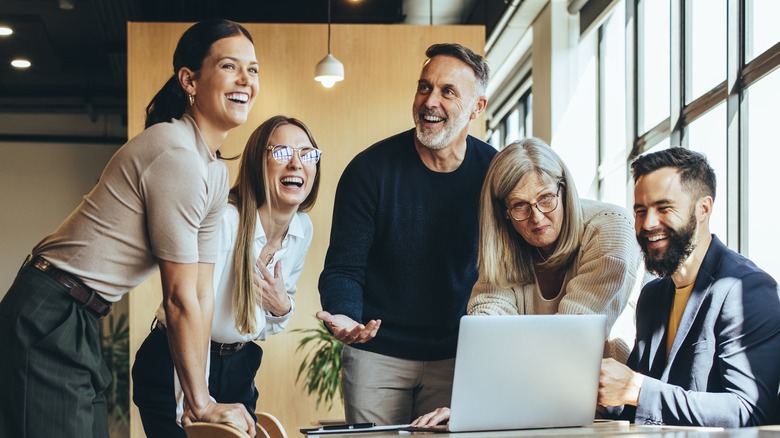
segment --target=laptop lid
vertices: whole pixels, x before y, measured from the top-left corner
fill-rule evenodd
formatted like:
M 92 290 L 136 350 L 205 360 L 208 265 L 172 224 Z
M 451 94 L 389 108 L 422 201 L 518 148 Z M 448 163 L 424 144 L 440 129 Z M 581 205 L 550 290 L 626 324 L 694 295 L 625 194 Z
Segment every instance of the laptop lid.
M 581 426 L 593 424 L 596 407 L 598 382 L 606 332 L 606 315 L 534 315 L 474 316 L 466 315 L 461 320 L 456 357 L 449 427 L 450 432 Z

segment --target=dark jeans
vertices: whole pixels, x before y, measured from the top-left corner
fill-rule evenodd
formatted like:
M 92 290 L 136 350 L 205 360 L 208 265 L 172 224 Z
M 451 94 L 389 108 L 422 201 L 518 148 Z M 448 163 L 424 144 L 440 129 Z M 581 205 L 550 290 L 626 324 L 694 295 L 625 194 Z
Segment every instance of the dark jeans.
M 133 385 L 133 401 L 138 406 L 145 432 L 148 438 L 172 438 L 176 437 L 187 438 L 184 430 L 176 423 L 176 403 L 174 389 L 174 369 L 166 334 L 158 329 L 153 329 L 138 350 L 132 371 Z M 257 344 L 250 342 L 242 350 L 227 356 L 212 353 L 210 358 L 209 393 L 220 403 L 242 403 L 255 420 L 255 411 L 258 392 L 253 381 L 261 363 L 263 351 Z
M 89 437 L 108 438 L 107 408 L 103 390 L 111 383 L 111 375 L 102 358 L 100 344 L 99 321 L 95 315 L 70 298 L 64 287 L 30 265 L 20 270 L 13 284 L 0 303 L 0 345 L 4 346 L 0 365 L 0 437 L 26 438 L 41 437 Z

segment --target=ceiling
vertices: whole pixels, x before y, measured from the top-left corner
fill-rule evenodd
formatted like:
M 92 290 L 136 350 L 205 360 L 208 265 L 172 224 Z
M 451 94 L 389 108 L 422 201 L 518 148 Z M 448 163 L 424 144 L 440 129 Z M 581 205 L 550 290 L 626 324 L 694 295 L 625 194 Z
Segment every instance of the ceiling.
M 212 17 L 222 17 L 245 23 L 327 23 L 328 6 L 327 0 L 0 0 L 0 25 L 12 26 L 14 34 L 0 37 L 0 112 L 25 113 L 87 113 L 93 121 L 102 114 L 126 114 L 126 22 L 193 22 Z M 332 0 L 332 19 L 333 23 L 430 24 L 484 24 L 488 15 L 494 25 L 500 13 L 485 14 L 486 3 L 503 10 L 505 0 Z M 33 65 L 24 71 L 10 67 L 10 61 L 18 57 L 29 58 Z

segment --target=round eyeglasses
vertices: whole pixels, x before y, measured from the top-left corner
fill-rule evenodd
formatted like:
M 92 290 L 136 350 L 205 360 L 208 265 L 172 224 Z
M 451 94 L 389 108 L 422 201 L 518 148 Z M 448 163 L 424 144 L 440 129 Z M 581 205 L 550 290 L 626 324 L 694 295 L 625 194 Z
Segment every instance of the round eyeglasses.
M 523 221 L 528 219 L 531 215 L 534 207 L 541 213 L 549 213 L 557 209 L 560 190 L 560 186 L 555 195 L 549 194 L 542 197 L 535 203 L 522 202 L 517 204 L 511 208 L 507 209 L 507 213 L 516 221 Z
M 300 160 L 303 164 L 316 164 L 319 160 L 323 152 L 317 148 L 309 147 L 294 148 L 286 145 L 274 145 L 272 146 L 267 146 L 267 150 L 270 150 L 275 161 L 282 164 L 285 164 L 291 161 L 294 153 L 297 153 Z

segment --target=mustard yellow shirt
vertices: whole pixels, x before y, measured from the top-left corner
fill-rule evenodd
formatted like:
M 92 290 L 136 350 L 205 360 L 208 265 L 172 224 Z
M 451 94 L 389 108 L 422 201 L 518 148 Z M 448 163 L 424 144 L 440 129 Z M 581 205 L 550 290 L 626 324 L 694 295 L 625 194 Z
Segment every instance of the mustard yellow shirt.
M 681 288 L 675 288 L 675 294 L 674 301 L 671 309 L 669 321 L 666 351 L 667 356 L 668 356 L 678 329 L 685 308 L 693 288 L 693 283 Z

